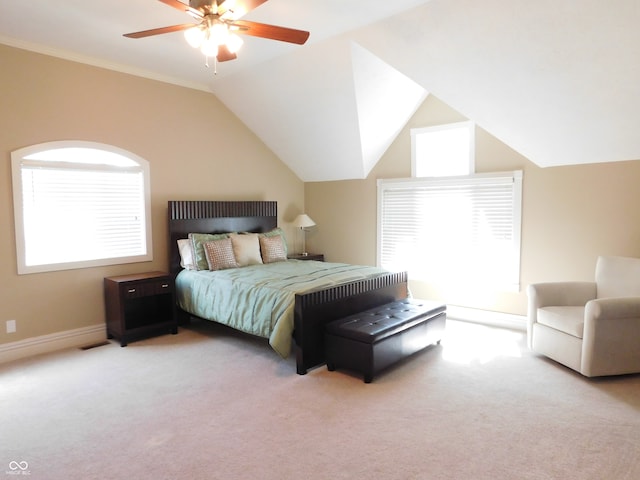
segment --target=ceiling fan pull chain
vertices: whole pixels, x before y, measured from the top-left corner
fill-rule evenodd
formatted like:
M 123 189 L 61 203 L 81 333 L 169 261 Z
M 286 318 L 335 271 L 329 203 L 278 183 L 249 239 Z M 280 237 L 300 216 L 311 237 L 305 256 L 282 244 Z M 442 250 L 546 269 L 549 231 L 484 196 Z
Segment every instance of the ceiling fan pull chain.
M 216 57 L 214 57 L 214 75 L 217 75 L 217 66 L 218 62 Z M 209 58 L 207 55 L 205 58 L 205 66 L 208 68 L 210 68 L 209 62 Z

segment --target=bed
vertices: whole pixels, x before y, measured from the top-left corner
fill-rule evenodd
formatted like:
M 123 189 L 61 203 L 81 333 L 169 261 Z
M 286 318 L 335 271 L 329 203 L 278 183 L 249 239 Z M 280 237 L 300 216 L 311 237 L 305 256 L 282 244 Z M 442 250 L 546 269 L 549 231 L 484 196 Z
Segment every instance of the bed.
M 222 314 L 220 309 L 235 309 L 234 305 L 195 306 L 199 302 L 186 300 L 197 287 L 197 277 L 206 277 L 208 273 L 201 271 L 187 271 L 182 267 L 178 241 L 188 238 L 190 233 L 215 234 L 230 232 L 253 232 L 265 235 L 277 228 L 277 201 L 168 201 L 169 231 L 169 269 L 176 281 L 179 321 L 185 323 L 192 317 L 218 322 L 251 334 L 267 338 L 274 348 L 281 356 L 286 356 L 287 350 L 282 346 L 287 340 L 295 352 L 297 373 L 303 375 L 310 369 L 324 363 L 324 325 L 330 321 L 393 301 L 408 297 L 407 272 L 385 272 L 371 267 L 353 266 L 357 271 L 352 271 L 345 264 L 328 264 L 312 261 L 288 261 L 209 273 L 223 273 L 211 285 L 232 285 L 236 288 L 248 279 L 269 269 L 284 281 L 260 280 L 261 284 L 274 289 L 281 283 L 285 285 L 287 304 L 277 306 L 284 311 L 283 318 L 292 315 L 291 325 L 277 326 L 276 348 L 272 342 L 275 325 L 255 329 L 246 327 Z M 309 277 L 311 271 L 321 272 L 322 277 L 332 265 L 338 265 L 337 284 L 334 280 L 317 282 Z M 292 269 L 300 269 L 304 278 L 291 281 Z M 226 297 L 232 302 L 249 293 L 229 293 Z M 254 316 L 260 316 L 257 307 Z

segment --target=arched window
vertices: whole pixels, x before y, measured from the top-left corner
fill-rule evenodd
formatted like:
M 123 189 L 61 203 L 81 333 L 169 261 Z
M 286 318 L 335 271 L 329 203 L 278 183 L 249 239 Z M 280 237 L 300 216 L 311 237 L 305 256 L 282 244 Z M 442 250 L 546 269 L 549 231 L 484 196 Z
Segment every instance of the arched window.
M 34 145 L 11 152 L 12 166 L 18 274 L 22 274 L 152 260 L 149 173 L 149 166 L 147 161 L 129 152 L 110 145 L 79 141 L 62 141 Z

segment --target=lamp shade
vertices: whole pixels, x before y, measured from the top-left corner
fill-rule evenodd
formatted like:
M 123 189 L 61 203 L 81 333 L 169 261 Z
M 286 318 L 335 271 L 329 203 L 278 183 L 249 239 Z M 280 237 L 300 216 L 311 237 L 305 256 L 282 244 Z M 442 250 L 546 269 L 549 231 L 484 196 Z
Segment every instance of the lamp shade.
M 206 35 L 205 30 L 199 26 L 195 26 L 184 31 L 184 36 L 187 42 L 191 47 L 195 48 L 199 48 L 204 40 Z
M 314 221 L 307 215 L 305 214 L 301 214 L 296 217 L 296 218 L 293 223 L 293 225 L 297 228 L 306 228 L 311 227 L 316 225 Z

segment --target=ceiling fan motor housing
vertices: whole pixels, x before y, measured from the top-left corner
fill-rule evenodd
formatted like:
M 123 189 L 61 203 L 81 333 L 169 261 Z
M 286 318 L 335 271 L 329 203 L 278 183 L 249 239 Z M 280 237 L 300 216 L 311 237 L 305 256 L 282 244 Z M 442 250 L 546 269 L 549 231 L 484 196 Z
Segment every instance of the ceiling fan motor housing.
M 195 9 L 200 10 L 206 13 L 210 13 L 213 9 L 213 4 L 215 3 L 217 8 L 217 0 L 189 0 L 189 6 Z

